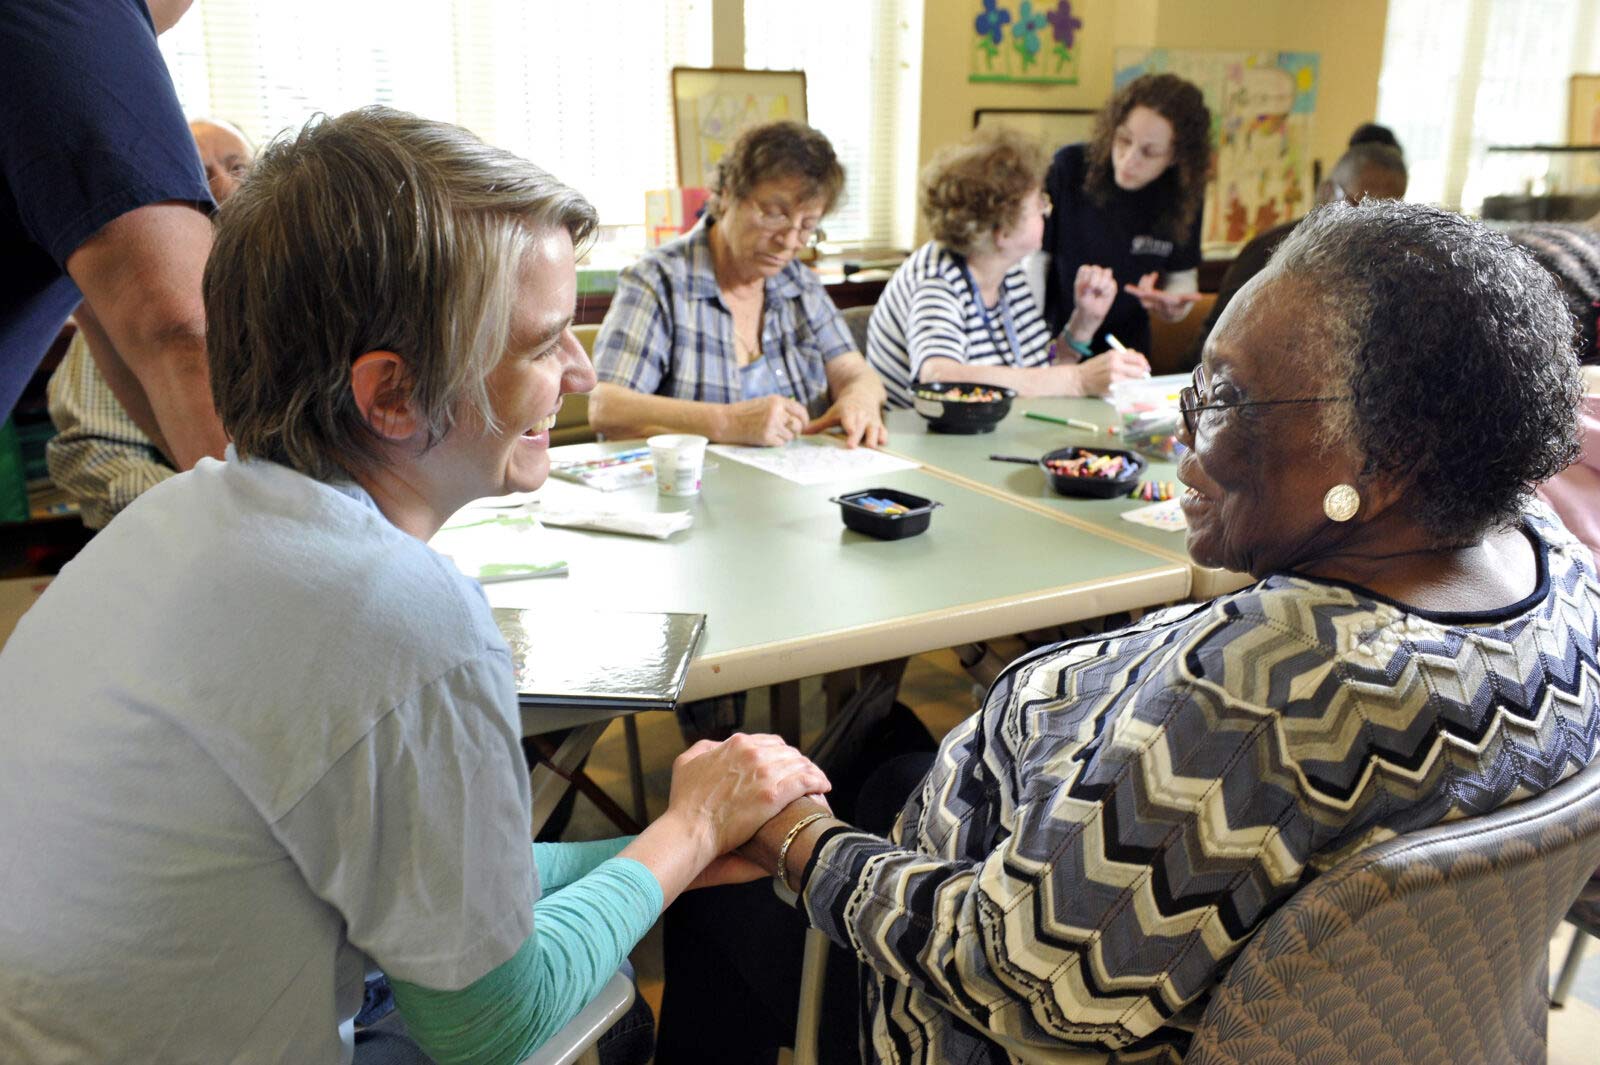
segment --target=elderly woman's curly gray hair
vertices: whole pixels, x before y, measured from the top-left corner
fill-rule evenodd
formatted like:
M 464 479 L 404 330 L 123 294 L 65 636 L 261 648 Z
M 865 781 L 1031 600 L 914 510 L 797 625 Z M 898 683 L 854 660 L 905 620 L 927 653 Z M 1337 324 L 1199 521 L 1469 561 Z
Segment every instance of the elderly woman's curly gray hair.
M 1311 377 L 1323 377 L 1318 394 L 1349 394 L 1352 402 L 1323 405 L 1328 440 L 1350 444 L 1363 460 L 1362 477 L 1387 478 L 1406 487 L 1409 512 L 1442 543 L 1464 543 L 1515 521 L 1535 485 L 1565 468 L 1578 454 L 1577 404 L 1582 393 L 1571 318 L 1549 274 L 1505 236 L 1451 212 L 1397 201 L 1374 201 L 1355 207 L 1340 202 L 1318 209 L 1297 226 L 1270 261 L 1269 275 L 1294 280 L 1309 303 L 1306 334 L 1318 336 L 1305 353 Z

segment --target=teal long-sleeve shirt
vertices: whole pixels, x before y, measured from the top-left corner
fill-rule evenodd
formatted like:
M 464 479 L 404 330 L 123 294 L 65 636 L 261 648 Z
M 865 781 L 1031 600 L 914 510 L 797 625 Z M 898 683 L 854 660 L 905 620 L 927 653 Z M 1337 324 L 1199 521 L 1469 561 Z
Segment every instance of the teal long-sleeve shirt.
M 643 864 L 616 856 L 633 837 L 582 843 L 533 844 L 533 855 L 543 894 L 534 904 L 534 931 L 510 959 L 468 986 L 456 991 L 439 991 L 396 980 L 391 981 L 397 1005 L 413 1038 L 438 1065 L 472 1062 L 488 1065 L 517 1065 L 543 1044 L 599 992 L 660 914 L 664 899 L 660 884 Z

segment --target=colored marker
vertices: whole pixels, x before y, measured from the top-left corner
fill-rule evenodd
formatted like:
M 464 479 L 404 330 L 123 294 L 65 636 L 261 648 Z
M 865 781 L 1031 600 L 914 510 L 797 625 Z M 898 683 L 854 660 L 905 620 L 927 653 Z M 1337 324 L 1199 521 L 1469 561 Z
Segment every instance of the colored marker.
M 1033 411 L 1027 411 L 1024 416 L 1031 419 L 1043 421 L 1097 433 L 1102 432 L 1102 427 L 1097 424 L 1078 419 L 1064 418 Z

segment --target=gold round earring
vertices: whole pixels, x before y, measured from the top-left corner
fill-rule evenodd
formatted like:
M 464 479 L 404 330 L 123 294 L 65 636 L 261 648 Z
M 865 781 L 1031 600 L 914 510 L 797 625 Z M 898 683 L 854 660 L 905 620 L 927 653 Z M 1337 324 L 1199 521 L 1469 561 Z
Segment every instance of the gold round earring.
M 1339 484 L 1328 490 L 1323 499 L 1323 509 L 1326 516 L 1334 522 L 1345 522 L 1354 517 L 1360 507 L 1360 496 L 1355 487 L 1348 484 Z

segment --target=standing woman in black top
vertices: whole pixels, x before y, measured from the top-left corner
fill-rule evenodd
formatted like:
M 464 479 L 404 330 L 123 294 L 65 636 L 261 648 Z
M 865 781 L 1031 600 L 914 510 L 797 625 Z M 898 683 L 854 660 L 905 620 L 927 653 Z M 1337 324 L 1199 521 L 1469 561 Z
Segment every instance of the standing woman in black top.
M 1074 307 L 1073 283 L 1081 264 L 1109 267 L 1122 287 L 1100 328 L 1087 336 L 1068 335 L 1063 339 L 1083 356 L 1106 349 L 1108 332 L 1132 350 L 1149 351 L 1151 313 L 1173 322 L 1185 317 L 1198 297 L 1197 269 L 1200 259 L 1200 217 L 1210 157 L 1210 116 L 1199 88 L 1172 74 L 1143 75 L 1120 90 L 1098 114 L 1093 141 L 1061 147 L 1050 166 L 1045 185 L 1055 210 L 1046 223 L 1043 246 L 1046 316 L 1053 331 L 1067 326 Z

